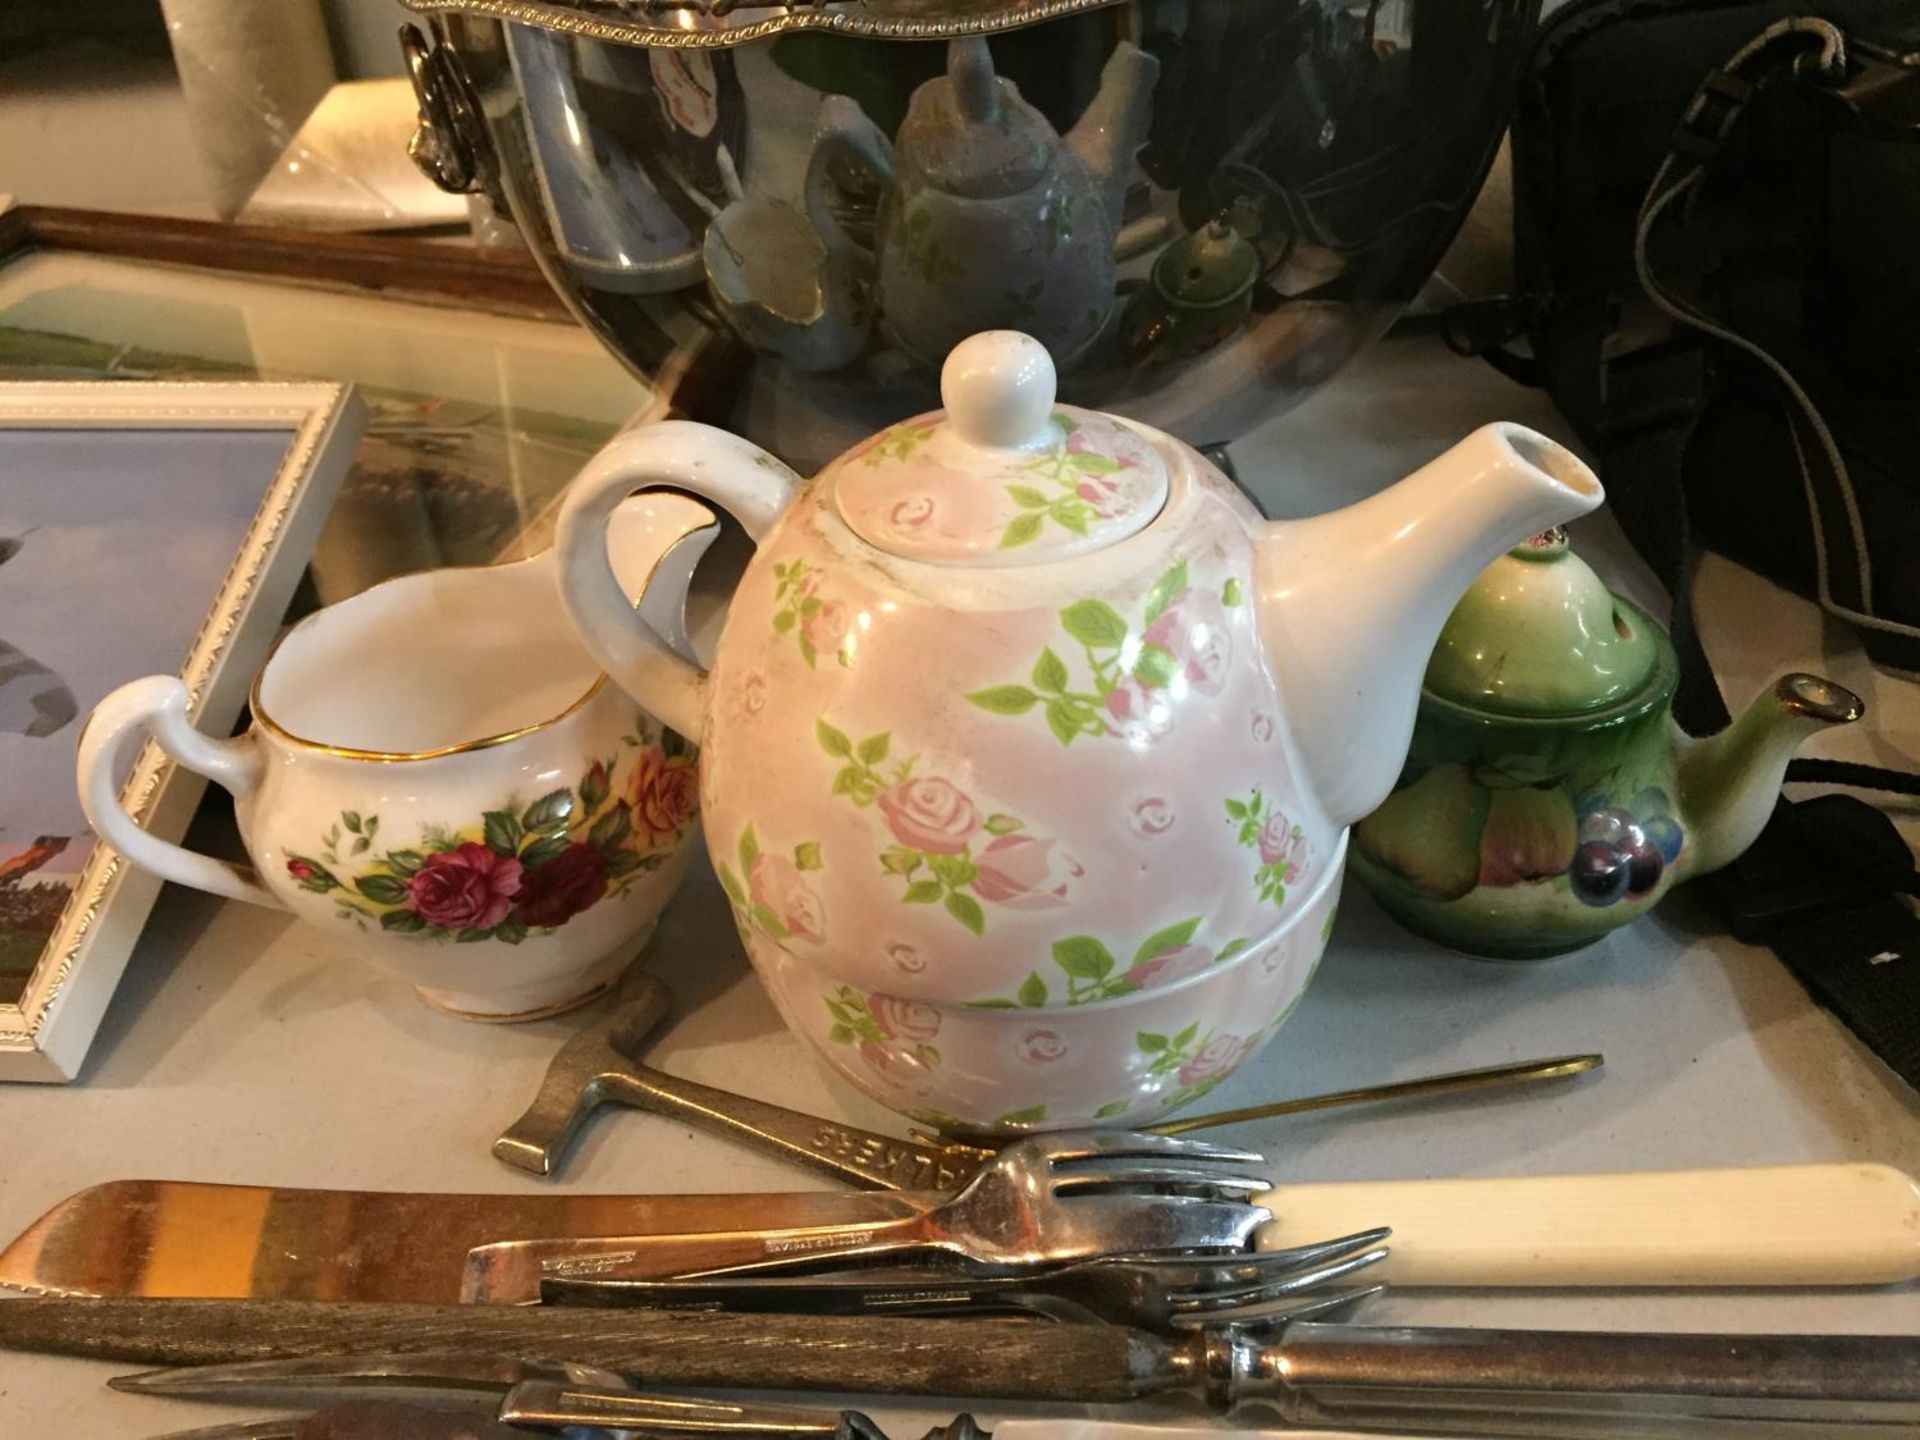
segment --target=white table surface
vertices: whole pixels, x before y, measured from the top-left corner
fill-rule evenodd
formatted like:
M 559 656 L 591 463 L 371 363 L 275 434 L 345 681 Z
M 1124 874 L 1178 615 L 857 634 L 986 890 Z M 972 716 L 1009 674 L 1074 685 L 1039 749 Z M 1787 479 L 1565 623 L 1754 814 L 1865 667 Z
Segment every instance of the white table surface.
M 1577 1050 L 1605 1052 L 1601 1075 L 1495 1098 L 1328 1114 L 1245 1127 L 1231 1138 L 1263 1148 L 1281 1175 L 1303 1179 L 1544 1173 L 1845 1159 L 1878 1160 L 1920 1173 L 1920 1101 L 1806 996 L 1771 956 L 1716 934 L 1702 907 L 1682 892 L 1653 917 L 1585 952 L 1548 963 L 1500 966 L 1447 955 L 1400 933 L 1354 889 L 1343 907 L 1327 961 L 1281 1038 L 1207 1102 L 1218 1107 Z M 488 1143 L 521 1110 L 574 1019 L 489 1028 L 442 1017 L 354 960 L 349 946 L 280 915 L 168 887 L 108 1014 L 81 1081 L 66 1087 L 0 1086 L 0 1232 L 11 1236 L 67 1193 L 115 1177 L 170 1177 L 285 1185 L 448 1190 L 704 1191 L 821 1188 L 829 1183 L 654 1117 L 609 1113 L 590 1129 L 558 1182 L 537 1182 L 492 1160 Z M 1275 515 L 1311 513 L 1368 491 L 1417 465 L 1476 423 L 1510 417 L 1565 435 L 1544 399 L 1423 339 L 1389 341 L 1307 405 L 1235 445 L 1240 474 Z M 649 1056 L 670 1070 L 882 1130 L 902 1124 L 815 1065 L 784 1029 L 746 965 L 712 876 L 699 865 L 665 922 L 653 966 L 678 992 L 680 1015 Z M 1860 691 L 1870 707 L 1862 725 L 1821 736 L 1810 752 L 1913 766 L 1920 758 L 1920 691 L 1870 668 L 1848 630 L 1736 566 L 1710 560 L 1699 584 L 1708 644 L 1736 703 L 1781 669 L 1813 668 Z M 1905 1286 L 1871 1292 L 1393 1294 L 1369 1315 L 1384 1321 L 1695 1329 L 1920 1332 L 1920 1288 Z M 112 1365 L 0 1354 L 0 1437 L 141 1436 L 247 1412 L 123 1397 L 102 1387 Z M 1619 587 L 1644 603 L 1657 597 L 1604 515 L 1575 528 L 1578 546 Z M 901 1438 L 931 1411 L 872 1406 Z M 1012 1412 L 988 1404 L 982 1417 L 1005 1424 Z

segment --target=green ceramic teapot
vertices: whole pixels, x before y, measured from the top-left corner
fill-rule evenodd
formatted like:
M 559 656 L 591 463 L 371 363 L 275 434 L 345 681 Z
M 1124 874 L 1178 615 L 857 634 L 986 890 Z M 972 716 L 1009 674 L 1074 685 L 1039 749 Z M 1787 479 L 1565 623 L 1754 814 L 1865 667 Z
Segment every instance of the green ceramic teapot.
M 1838 684 L 1806 674 L 1784 675 L 1723 732 L 1703 741 L 1684 736 L 1669 717 L 1678 671 L 1673 645 L 1645 612 L 1609 591 L 1555 528 L 1513 549 L 1483 572 L 1449 617 L 1426 672 L 1411 751 L 1394 793 L 1354 830 L 1352 870 L 1386 910 L 1408 928 L 1454 949 L 1496 958 L 1542 958 L 1578 948 L 1648 911 L 1672 885 L 1732 862 L 1753 842 L 1772 812 L 1789 758 L 1813 731 L 1860 718 L 1862 701 Z

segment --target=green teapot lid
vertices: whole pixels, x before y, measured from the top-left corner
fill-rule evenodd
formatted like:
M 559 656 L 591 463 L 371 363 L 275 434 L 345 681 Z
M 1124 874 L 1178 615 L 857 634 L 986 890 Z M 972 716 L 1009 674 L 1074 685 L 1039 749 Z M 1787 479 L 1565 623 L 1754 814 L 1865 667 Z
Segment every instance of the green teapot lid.
M 1260 261 L 1257 249 L 1225 218 L 1215 220 L 1168 246 L 1152 269 L 1153 285 L 1171 303 L 1186 307 L 1208 307 L 1236 300 L 1252 287 L 1259 275 Z
M 1483 571 L 1449 615 L 1425 675 L 1427 693 L 1478 710 L 1530 717 L 1575 714 L 1611 705 L 1638 691 L 1655 671 L 1663 643 L 1649 620 L 1636 608 L 1618 600 L 1584 561 L 1571 552 L 1565 530 L 1555 527 L 1515 547 Z

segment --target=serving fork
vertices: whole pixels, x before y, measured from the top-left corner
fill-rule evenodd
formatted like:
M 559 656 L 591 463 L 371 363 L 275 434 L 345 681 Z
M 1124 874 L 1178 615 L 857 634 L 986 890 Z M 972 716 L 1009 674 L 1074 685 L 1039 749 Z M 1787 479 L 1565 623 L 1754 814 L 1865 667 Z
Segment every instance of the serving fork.
M 1111 1256 L 1025 1274 L 971 1276 L 893 1268 L 801 1277 L 755 1275 L 666 1281 L 551 1277 L 542 1284 L 542 1300 L 554 1304 L 682 1310 L 845 1315 L 976 1315 L 1028 1312 L 1067 1322 L 1124 1324 L 1167 1333 L 1226 1325 L 1245 1327 L 1324 1317 L 1351 1307 L 1383 1286 L 1314 1295 L 1387 1257 L 1385 1228 L 1286 1250 L 1239 1256 Z
M 876 1224 L 834 1225 L 778 1230 L 499 1241 L 470 1251 L 462 1300 L 509 1304 L 536 1299 L 544 1276 L 651 1278 L 837 1267 L 847 1261 L 916 1256 L 943 1259 L 978 1274 L 1015 1273 L 1114 1255 L 1245 1251 L 1271 1212 L 1249 1199 L 1271 1188 L 1271 1180 L 1251 1170 L 1264 1162 L 1256 1153 L 1202 1142 L 1128 1131 L 1066 1131 L 1034 1136 L 1004 1148 L 949 1200 L 925 1212 Z

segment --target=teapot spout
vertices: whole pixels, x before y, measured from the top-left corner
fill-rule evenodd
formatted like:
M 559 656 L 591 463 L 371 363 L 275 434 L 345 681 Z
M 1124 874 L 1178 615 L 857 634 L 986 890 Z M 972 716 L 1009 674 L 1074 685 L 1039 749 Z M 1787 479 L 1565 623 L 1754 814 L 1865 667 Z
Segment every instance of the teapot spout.
M 1410 741 L 1424 671 L 1447 615 L 1474 578 L 1492 560 L 1527 537 L 1596 508 L 1604 494 L 1593 472 L 1568 450 L 1524 426 L 1503 423 L 1482 427 L 1409 477 L 1367 499 L 1330 514 L 1267 526 L 1257 546 L 1256 573 L 1263 647 L 1281 693 L 1307 786 L 1335 825 L 1346 826 L 1369 814 L 1387 796 L 1398 776 Z
M 1159 60 L 1131 42 L 1122 40 L 1103 66 L 1099 90 L 1064 141 L 1085 167 L 1100 190 L 1111 229 L 1116 234 L 1121 224 L 1133 159 L 1146 140 L 1151 111 L 1152 93 L 1159 74 Z
M 1802 673 L 1784 675 L 1754 700 L 1730 726 L 1711 738 L 1682 741 L 1677 780 L 1679 812 L 1692 843 L 1683 857 L 1685 876 L 1709 873 L 1736 860 L 1756 840 L 1774 810 L 1789 761 L 1807 738 L 1821 729 L 1851 723 L 1864 714 L 1864 703 L 1851 691 L 1828 680 Z

